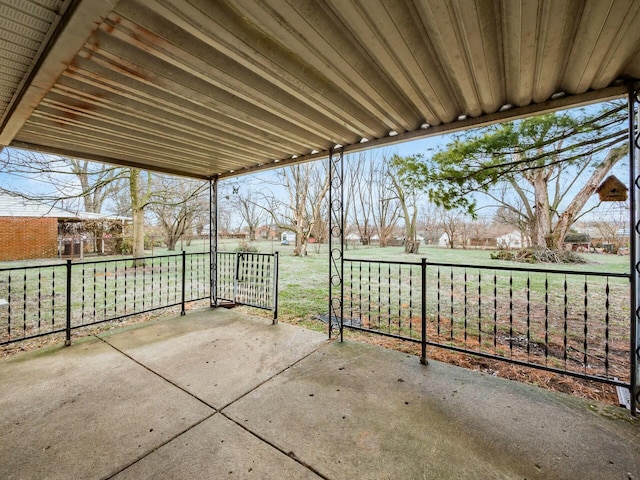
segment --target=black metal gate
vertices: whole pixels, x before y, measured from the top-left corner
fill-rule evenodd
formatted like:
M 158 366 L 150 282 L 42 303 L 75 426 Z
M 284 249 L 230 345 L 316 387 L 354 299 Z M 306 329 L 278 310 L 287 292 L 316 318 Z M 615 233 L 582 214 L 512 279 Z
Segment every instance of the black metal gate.
M 218 306 L 228 306 L 243 305 L 273 311 L 273 323 L 277 324 L 278 306 L 277 302 L 278 290 L 278 251 L 272 254 L 245 252 L 217 252 L 218 261 L 217 268 L 217 296 Z

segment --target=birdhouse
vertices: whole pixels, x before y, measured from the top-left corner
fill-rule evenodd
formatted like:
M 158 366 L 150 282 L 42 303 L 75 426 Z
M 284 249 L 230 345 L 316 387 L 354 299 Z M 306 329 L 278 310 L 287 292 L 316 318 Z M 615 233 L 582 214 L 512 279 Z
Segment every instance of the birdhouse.
M 605 179 L 602 183 L 596 190 L 601 201 L 605 202 L 620 201 L 626 201 L 628 189 L 625 184 L 613 175 L 612 175 Z

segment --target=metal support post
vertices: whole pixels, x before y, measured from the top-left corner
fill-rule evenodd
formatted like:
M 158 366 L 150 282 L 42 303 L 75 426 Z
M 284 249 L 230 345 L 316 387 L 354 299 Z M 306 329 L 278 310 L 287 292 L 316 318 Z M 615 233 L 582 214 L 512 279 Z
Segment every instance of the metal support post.
M 344 288 L 343 282 L 344 274 L 344 193 L 343 185 L 344 181 L 344 166 L 343 157 L 344 153 L 342 147 L 338 153 L 335 148 L 331 148 L 329 159 L 329 180 L 330 184 L 329 195 L 329 292 L 329 338 L 331 338 L 334 320 L 338 320 L 340 341 L 343 341 L 343 310 Z
M 236 252 L 235 255 L 234 279 L 233 284 L 233 301 L 235 305 L 240 301 L 238 300 L 239 294 L 239 283 L 241 279 L 241 269 L 242 267 L 241 262 L 243 258 L 243 252 Z
M 427 331 L 426 312 L 427 306 L 426 293 L 427 275 L 426 277 L 427 269 L 427 258 L 423 257 L 421 260 L 421 352 L 420 363 L 424 365 L 428 364 L 426 353 Z
M 181 286 L 181 316 L 184 316 L 186 313 L 185 305 L 186 291 L 186 253 L 183 249 L 182 254 L 182 263 Z
M 66 317 L 65 340 L 65 346 L 71 346 L 71 324 L 72 290 L 72 260 L 68 259 L 66 263 Z
M 640 270 L 640 253 L 638 249 L 640 238 L 640 217 L 637 203 L 640 191 L 640 171 L 638 167 L 638 149 L 640 149 L 640 133 L 638 129 L 638 114 L 636 110 L 640 102 L 640 91 L 637 84 L 630 84 L 628 89 L 629 143 L 629 157 L 630 187 L 629 191 L 630 211 L 630 305 L 630 394 L 631 404 L 631 414 L 635 416 L 640 402 L 640 374 L 638 367 L 640 356 L 639 348 L 640 340 L 638 336 L 640 332 L 640 284 L 639 280 Z
M 274 268 L 273 269 L 273 323 L 275 326 L 278 322 L 278 287 L 279 265 L 279 254 L 276 250 L 273 255 Z
M 210 246 L 209 250 L 210 256 L 210 306 L 214 308 L 218 305 L 217 279 L 218 247 L 218 178 L 217 176 L 210 179 L 209 198 L 209 202 L 210 206 L 209 211 L 209 242 Z

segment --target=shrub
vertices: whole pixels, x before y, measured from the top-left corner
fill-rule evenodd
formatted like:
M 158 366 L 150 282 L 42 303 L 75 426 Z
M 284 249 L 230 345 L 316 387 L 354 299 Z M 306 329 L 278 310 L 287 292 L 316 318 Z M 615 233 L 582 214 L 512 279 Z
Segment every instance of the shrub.
M 234 250 L 237 252 L 242 252 L 257 253 L 258 251 L 257 247 L 252 243 L 245 239 L 241 239 L 240 242 L 239 246 Z
M 497 252 L 492 252 L 490 255 L 492 259 L 501 260 L 505 260 L 510 261 L 514 260 L 515 254 L 512 252 L 505 250 L 500 250 Z
M 120 254 L 127 255 L 132 253 L 133 251 L 133 244 L 131 239 L 126 237 L 124 238 L 120 238 L 116 240 L 116 251 L 120 253 Z

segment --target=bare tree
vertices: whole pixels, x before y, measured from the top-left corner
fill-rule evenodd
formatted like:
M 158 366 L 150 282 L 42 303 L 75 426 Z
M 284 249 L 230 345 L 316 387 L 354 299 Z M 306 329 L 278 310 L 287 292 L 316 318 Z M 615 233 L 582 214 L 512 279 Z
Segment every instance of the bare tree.
M 471 223 L 467 221 L 463 220 L 460 224 L 460 231 L 459 235 L 460 239 L 460 245 L 463 249 L 467 249 L 470 244 L 470 238 L 473 231 L 473 227 Z
M 419 219 L 420 226 L 427 241 L 437 243 L 438 238 L 441 231 L 440 212 L 438 207 L 431 203 L 427 203 L 421 210 L 423 212 Z
M 324 197 L 321 202 L 311 208 L 312 220 L 310 232 L 310 237 L 314 238 L 317 246 L 328 241 L 329 231 L 329 223 L 328 219 L 329 217 L 328 204 Z M 317 249 L 315 253 L 319 253 Z M 320 192 L 315 192 L 319 194 Z
M 25 178 L 38 183 L 38 191 L 25 191 L 12 188 L 8 185 L 0 186 L 0 190 L 21 196 L 25 198 L 54 204 L 59 203 L 62 207 L 76 211 L 83 210 L 87 212 L 99 213 L 103 210 L 106 200 L 119 190 L 126 179 L 127 174 L 126 169 L 100 163 L 57 156 L 46 155 L 35 152 L 7 148 L 3 151 L 0 160 L 3 166 L 3 172 L 17 178 Z
M 349 223 L 355 226 L 355 230 L 363 245 L 369 245 L 376 230 L 374 215 L 374 208 L 380 188 L 374 184 L 378 178 L 374 163 L 376 158 L 363 153 L 347 157 L 346 166 L 347 175 L 346 188 L 346 210 Z
M 456 241 L 460 235 L 464 221 L 464 214 L 458 210 L 450 210 L 440 209 L 440 226 L 448 238 L 448 245 L 451 249 L 455 248 Z
M 329 177 L 326 164 L 319 162 L 295 165 L 284 168 L 277 172 L 278 178 L 277 186 L 284 188 L 287 196 L 287 201 L 280 201 L 277 196 L 272 193 L 263 193 L 265 208 L 271 210 L 274 222 L 281 229 L 293 231 L 296 235 L 296 242 L 293 255 L 298 256 L 306 256 L 308 240 L 320 220 L 329 188 Z
M 207 184 L 203 182 L 167 176 L 153 175 L 153 191 L 149 203 L 149 209 L 155 216 L 161 229 L 167 249 L 171 251 L 175 250 L 176 244 L 187 232 L 193 232 L 194 223 L 198 215 L 202 216 L 208 209 L 206 198 Z
M 524 244 L 531 245 L 531 239 L 530 235 L 533 228 L 531 224 L 531 219 L 528 215 L 520 213 L 527 210 L 524 204 L 519 199 L 515 199 L 509 206 L 499 206 L 494 216 L 493 223 L 500 225 L 506 225 L 514 228 L 519 232 Z
M 597 230 L 603 242 L 616 245 L 620 244 L 620 232 L 625 230 L 628 225 L 629 213 L 629 203 L 618 202 L 610 204 L 609 208 L 603 208 L 592 214 L 593 220 L 589 224 Z
M 488 247 L 490 225 L 491 223 L 487 217 L 483 216 L 477 218 L 473 221 L 468 224 L 470 232 L 472 236 L 471 241 L 471 245 L 477 248 Z
M 126 176 L 126 171 L 121 168 L 96 163 L 85 160 L 69 159 L 72 174 L 77 178 L 81 188 L 84 210 L 88 212 L 100 213 L 106 200 L 121 188 Z
M 240 216 L 244 225 L 246 225 L 249 235 L 249 241 L 256 241 L 256 231 L 260 224 L 265 219 L 267 212 L 263 205 L 259 203 L 255 193 L 253 193 L 250 189 L 244 188 L 239 184 L 230 184 L 231 193 L 226 196 L 231 206 Z
M 393 154 L 393 156 L 384 158 L 385 163 L 389 165 L 388 172 L 389 178 L 397 199 L 399 203 L 401 215 L 404 221 L 404 253 L 418 254 L 420 242 L 417 239 L 417 227 L 419 194 L 417 189 L 409 183 L 399 168 L 406 159 Z
M 379 246 L 386 247 L 393 234 L 398 222 L 400 214 L 400 203 L 394 190 L 393 185 L 390 179 L 389 168 L 387 162 L 383 162 L 376 166 L 372 179 L 374 181 L 370 184 L 373 194 L 372 216 L 379 238 Z

